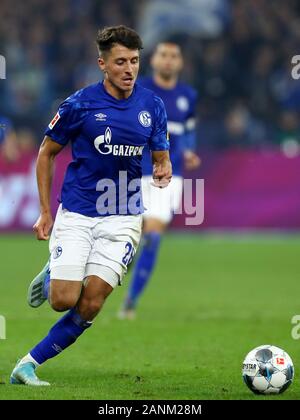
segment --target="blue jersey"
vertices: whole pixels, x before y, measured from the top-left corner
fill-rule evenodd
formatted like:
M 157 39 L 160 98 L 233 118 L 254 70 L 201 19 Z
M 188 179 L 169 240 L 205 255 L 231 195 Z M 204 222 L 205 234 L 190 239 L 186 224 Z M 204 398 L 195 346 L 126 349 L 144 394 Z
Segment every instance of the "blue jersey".
M 5 138 L 9 132 L 12 128 L 12 125 L 9 119 L 0 115 L 0 144 L 4 142 Z
M 172 164 L 174 175 L 181 175 L 183 167 L 183 152 L 188 149 L 192 151 L 195 147 L 196 138 L 195 133 L 195 112 L 197 97 L 196 91 L 186 84 L 179 83 L 172 89 L 164 89 L 155 84 L 153 78 L 143 78 L 138 81 L 145 87 L 152 90 L 158 96 L 162 99 L 166 107 L 168 123 L 168 129 L 170 136 L 170 157 Z M 144 148 L 142 164 L 143 170 L 143 175 L 152 175 L 152 168 L 151 157 L 148 148 Z
M 61 199 L 64 209 L 92 217 L 114 214 L 138 214 L 143 212 L 140 180 L 142 173 L 141 162 L 143 150 L 147 144 L 152 151 L 161 151 L 169 149 L 169 143 L 167 139 L 167 122 L 164 104 L 153 92 L 136 84 L 132 93 L 129 98 L 120 100 L 112 97 L 106 90 L 102 81 L 76 92 L 64 101 L 60 106 L 57 113 L 44 133 L 57 143 L 65 145 L 71 140 L 73 161 L 68 166 L 62 189 Z

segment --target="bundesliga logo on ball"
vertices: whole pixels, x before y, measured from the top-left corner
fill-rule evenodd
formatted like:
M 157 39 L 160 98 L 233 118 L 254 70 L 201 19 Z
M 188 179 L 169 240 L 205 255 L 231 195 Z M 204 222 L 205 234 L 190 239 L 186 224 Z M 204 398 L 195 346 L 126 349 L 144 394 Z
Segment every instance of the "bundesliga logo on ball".
M 243 363 L 242 374 L 244 381 L 251 391 L 257 394 L 277 394 L 282 393 L 289 387 L 293 380 L 294 374 L 294 369 L 292 360 L 284 350 L 272 345 L 263 345 L 254 349 L 248 353 Z

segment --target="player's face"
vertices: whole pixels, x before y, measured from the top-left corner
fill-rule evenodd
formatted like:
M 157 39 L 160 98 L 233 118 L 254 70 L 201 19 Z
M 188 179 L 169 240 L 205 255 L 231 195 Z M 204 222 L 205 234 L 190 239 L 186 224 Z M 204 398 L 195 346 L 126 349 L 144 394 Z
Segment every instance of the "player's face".
M 117 43 L 111 50 L 98 59 L 100 69 L 104 72 L 106 81 L 114 88 L 120 91 L 125 92 L 131 92 L 133 88 L 138 74 L 139 68 L 139 51 L 129 49 Z
M 172 77 L 177 77 L 182 68 L 183 62 L 181 52 L 179 46 L 175 44 L 167 43 L 163 43 L 158 45 L 155 52 L 152 57 L 151 64 L 155 72 L 159 74 L 162 78 L 167 79 L 174 78 Z

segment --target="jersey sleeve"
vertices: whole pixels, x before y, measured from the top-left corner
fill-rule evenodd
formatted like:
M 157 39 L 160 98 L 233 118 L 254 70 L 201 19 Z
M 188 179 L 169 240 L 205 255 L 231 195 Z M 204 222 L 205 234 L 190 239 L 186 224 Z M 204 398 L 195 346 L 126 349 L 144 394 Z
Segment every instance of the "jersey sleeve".
M 186 150 L 195 150 L 196 148 L 196 112 L 197 96 L 197 92 L 193 91 L 190 98 L 190 105 L 189 112 L 188 112 L 185 124 L 184 146 L 185 151 Z
M 56 114 L 49 124 L 44 134 L 48 136 L 56 142 L 64 146 L 71 140 L 75 138 L 77 132 L 81 122 L 77 112 L 75 108 L 75 103 L 67 99 L 60 105 L 58 110 Z
M 150 140 L 149 145 L 151 151 L 160 151 L 169 150 L 169 143 L 167 129 L 167 116 L 164 104 L 162 100 L 158 97 L 154 95 L 154 121 L 152 135 Z

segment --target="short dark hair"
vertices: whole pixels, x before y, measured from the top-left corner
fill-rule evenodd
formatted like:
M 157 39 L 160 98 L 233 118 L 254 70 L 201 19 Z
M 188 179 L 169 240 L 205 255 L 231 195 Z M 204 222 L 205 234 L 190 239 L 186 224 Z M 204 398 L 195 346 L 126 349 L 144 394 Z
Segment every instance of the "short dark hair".
M 130 28 L 123 25 L 118 26 L 106 27 L 98 31 L 96 42 L 98 48 L 99 54 L 110 51 L 115 44 L 121 44 L 129 49 L 136 50 L 134 49 L 141 50 L 143 47 L 142 41 L 137 32 Z
M 156 44 L 154 48 L 153 53 L 155 53 L 160 45 L 169 44 L 176 46 L 179 50 L 182 55 L 182 48 L 180 44 L 175 40 L 171 38 L 169 39 L 164 39 L 160 41 Z

